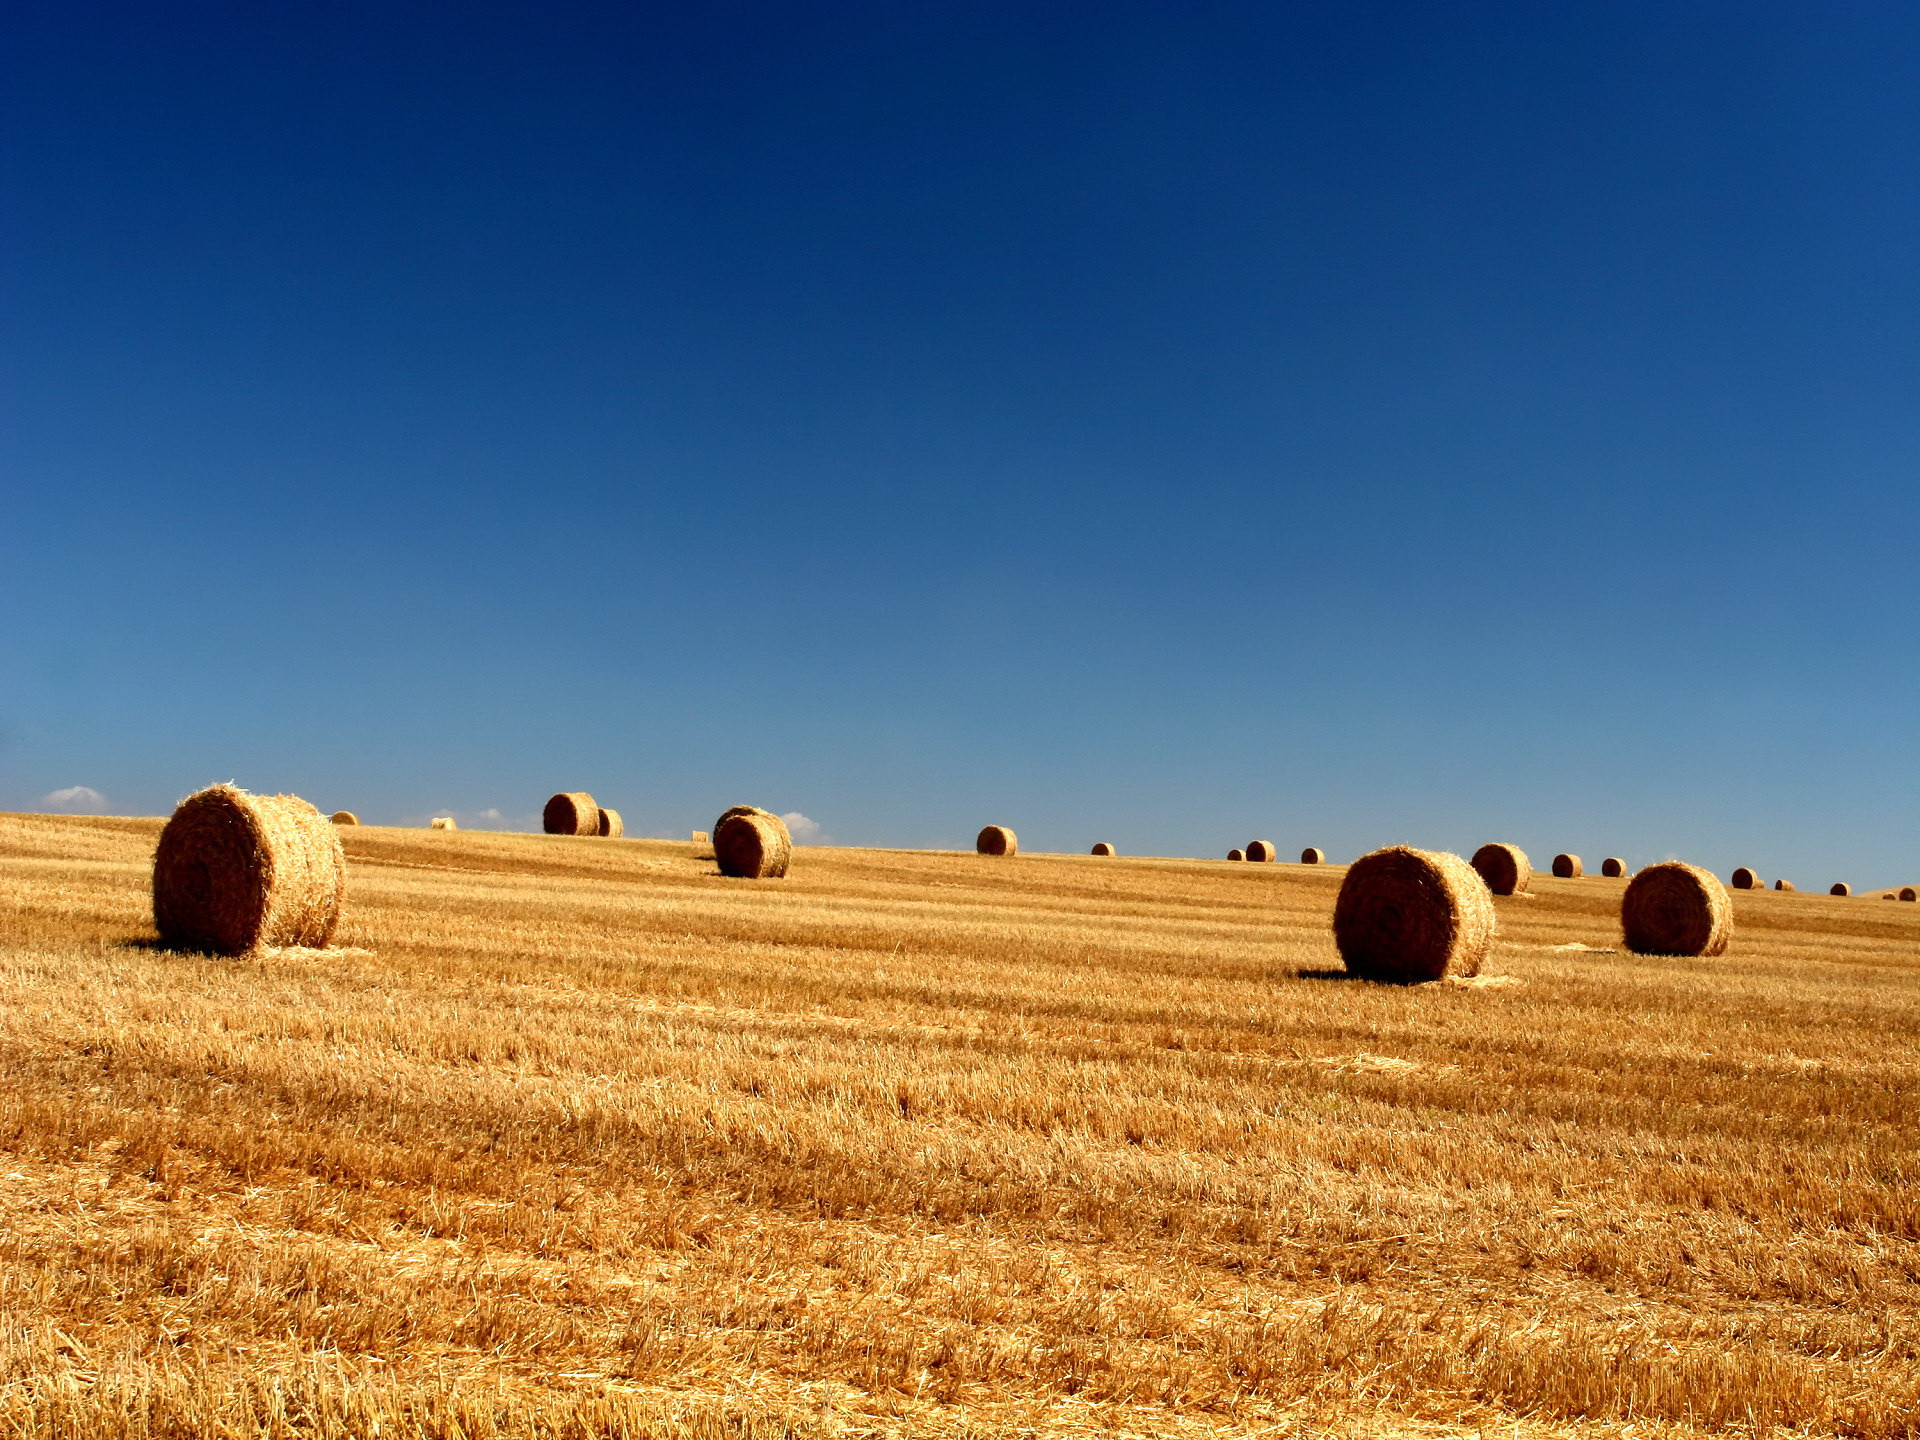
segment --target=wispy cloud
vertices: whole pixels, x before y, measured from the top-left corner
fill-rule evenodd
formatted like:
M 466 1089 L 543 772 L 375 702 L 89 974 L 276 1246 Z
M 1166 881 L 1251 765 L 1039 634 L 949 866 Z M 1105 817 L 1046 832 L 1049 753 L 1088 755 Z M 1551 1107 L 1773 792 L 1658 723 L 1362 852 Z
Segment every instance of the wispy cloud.
M 56 790 L 43 797 L 40 803 L 49 810 L 59 813 L 82 814 L 95 814 L 103 812 L 106 807 L 106 797 L 100 792 L 90 787 L 81 785 Z
M 824 833 L 819 823 L 800 812 L 789 812 L 780 817 L 787 826 L 794 840 L 801 843 L 824 844 L 831 843 L 830 837 Z

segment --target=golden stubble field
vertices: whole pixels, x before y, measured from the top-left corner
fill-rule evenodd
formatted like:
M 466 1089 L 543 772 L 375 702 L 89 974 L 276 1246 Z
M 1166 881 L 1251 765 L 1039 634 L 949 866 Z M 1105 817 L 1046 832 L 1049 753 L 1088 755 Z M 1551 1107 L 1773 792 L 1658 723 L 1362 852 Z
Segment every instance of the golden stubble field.
M 1910 1436 L 1920 1412 L 1920 907 L 1801 894 L 1738 894 L 1734 952 L 1711 962 L 1617 954 L 1618 881 L 1536 879 L 1536 898 L 1498 901 L 1504 937 L 1483 983 L 1388 990 L 1342 980 L 1327 930 L 1339 867 L 804 849 L 785 882 L 728 881 L 689 844 L 364 828 L 345 832 L 351 874 L 342 948 L 222 960 L 154 948 L 147 885 L 159 821 L 0 816 L 0 1435 L 632 1436 L 1530 1434 L 1768 1431 Z

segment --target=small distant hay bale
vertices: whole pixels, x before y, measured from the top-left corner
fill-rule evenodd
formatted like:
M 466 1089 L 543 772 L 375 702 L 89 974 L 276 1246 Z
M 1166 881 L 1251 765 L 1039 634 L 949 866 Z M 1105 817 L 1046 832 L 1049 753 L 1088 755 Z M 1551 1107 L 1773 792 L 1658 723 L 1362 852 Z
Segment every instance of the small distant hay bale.
M 698 844 L 711 844 L 711 837 L 709 832 L 701 830 L 693 830 L 691 833 L 691 843 Z
M 1920 891 L 1913 887 L 1902 887 L 1898 893 L 1899 901 L 1912 902 L 1920 901 Z
M 1362 978 L 1387 983 L 1409 984 L 1476 975 L 1494 943 L 1498 921 L 1488 887 L 1474 867 L 1458 856 L 1397 846 L 1372 852 L 1350 865 L 1339 892 L 1333 919 L 1334 939 L 1348 971 Z
M 732 807 L 717 823 L 713 833 L 715 858 L 722 874 L 737 878 L 780 878 L 787 875 L 791 861 L 792 843 L 789 829 L 780 817 L 757 807 Z
M 1277 859 L 1277 849 L 1271 841 L 1257 840 L 1248 844 L 1245 851 L 1246 860 L 1251 863 L 1270 863 Z
M 1735 889 L 1746 890 L 1765 889 L 1765 882 L 1749 867 L 1739 867 L 1732 873 L 1731 882 Z
M 1552 874 L 1558 878 L 1581 878 L 1584 873 L 1582 860 L 1578 855 L 1563 853 L 1555 856 L 1552 865 Z
M 430 829 L 445 831 L 458 830 L 457 822 L 453 817 L 445 816 L 431 818 Z
M 1304 865 L 1322 865 L 1326 863 L 1325 851 L 1317 847 L 1307 847 L 1301 852 L 1300 863 Z
M 1004 826 L 988 825 L 979 832 L 976 841 L 977 853 L 988 856 L 1012 856 L 1017 854 L 1018 846 L 1016 833 Z
M 152 911 L 161 940 L 172 948 L 238 955 L 264 947 L 297 946 L 320 948 L 328 944 L 340 919 L 346 863 L 336 827 L 313 806 L 295 795 L 257 796 L 230 785 L 215 785 L 183 800 L 161 833 L 154 859 Z
M 1091 855 L 1109 857 L 1116 856 L 1117 852 L 1114 846 L 1108 842 L 1096 842 L 1091 849 Z
M 1788 880 L 1783 878 L 1778 878 L 1775 882 L 1773 887 L 1775 891 L 1782 892 L 1795 892 L 1796 888 L 1793 883 Z
M 1244 851 L 1236 848 L 1229 850 L 1226 859 L 1231 862 L 1243 862 L 1245 859 Z
M 343 810 L 332 813 L 330 817 L 330 823 L 337 825 L 352 826 L 357 826 L 361 824 L 359 817 L 354 812 Z
M 1889 901 L 1895 901 L 1899 898 L 1894 891 L 1883 892 L 1882 898 Z
M 1850 897 L 1852 893 L 1850 885 L 1846 882 L 1836 882 L 1830 887 L 1829 894 L 1833 896 Z
M 545 833 L 555 835 L 598 836 L 600 823 L 599 806 L 588 792 L 562 792 L 551 797 L 543 809 L 543 828 Z
M 617 810 L 600 807 L 598 835 L 608 838 L 622 838 L 624 834 L 623 819 Z
M 1633 877 L 1622 898 L 1621 918 L 1626 948 L 1641 954 L 1684 956 L 1716 956 L 1726 953 L 1733 931 L 1733 911 L 1726 890 L 1710 871 L 1672 860 L 1648 866 Z
M 1628 866 L 1621 858 L 1608 856 L 1602 860 L 1601 875 L 1606 878 L 1627 878 L 1629 874 Z
M 1529 858 L 1519 847 L 1507 843 L 1493 842 L 1481 846 L 1474 854 L 1470 863 L 1493 895 L 1506 896 L 1527 892 L 1533 874 Z

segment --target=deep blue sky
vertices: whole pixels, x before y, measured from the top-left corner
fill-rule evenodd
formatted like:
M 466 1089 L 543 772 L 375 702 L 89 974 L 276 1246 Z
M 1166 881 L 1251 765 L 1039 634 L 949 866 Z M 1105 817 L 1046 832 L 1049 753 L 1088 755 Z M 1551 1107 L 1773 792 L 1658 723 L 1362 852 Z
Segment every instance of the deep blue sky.
M 683 833 L 737 800 L 804 812 L 841 843 L 964 845 L 985 821 L 1013 824 L 1027 847 L 1214 854 L 1259 835 L 1345 857 L 1386 842 L 1685 858 L 1813 883 L 1920 879 L 1920 9 L 1904 4 L 693 5 L 166 4 L 0 10 L 0 807 L 87 785 L 112 812 L 157 813 L 214 778 L 416 824 L 436 810 L 530 818 L 553 789 L 588 787 L 640 833 Z

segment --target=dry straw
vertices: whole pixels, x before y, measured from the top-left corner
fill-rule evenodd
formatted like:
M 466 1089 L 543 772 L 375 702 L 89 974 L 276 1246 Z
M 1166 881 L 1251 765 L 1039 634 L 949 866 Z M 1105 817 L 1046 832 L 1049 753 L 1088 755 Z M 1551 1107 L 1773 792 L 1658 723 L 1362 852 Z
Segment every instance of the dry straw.
M 756 807 L 735 806 L 729 809 L 716 823 L 713 833 L 715 859 L 723 875 L 739 878 L 782 878 L 788 873 L 792 849 L 790 832 L 781 817 Z
M 359 817 L 354 812 L 344 810 L 332 813 L 330 822 L 336 825 L 357 826 L 361 824 Z
M 700 830 L 693 830 L 691 833 L 691 843 L 698 844 L 706 844 L 711 843 L 711 837 L 709 832 Z
M 1097 842 L 1092 846 L 1090 854 L 1094 856 L 1111 857 L 1118 853 L 1110 842 Z
M 990 856 L 1012 856 L 1017 854 L 1018 845 L 1016 833 L 1004 826 L 988 825 L 979 832 L 976 841 L 976 849 L 979 854 Z
M 546 834 L 585 836 L 597 836 L 600 832 L 600 808 L 587 792 L 562 792 L 551 797 L 543 810 L 543 828 Z
M 1239 849 L 1230 849 L 1226 857 L 1228 861 L 1235 862 L 1240 862 L 1245 860 L 1245 854 Z
M 1479 873 L 1459 856 L 1395 846 L 1365 855 L 1350 866 L 1339 891 L 1333 921 L 1334 939 L 1349 972 L 1369 980 L 1405 984 L 1476 975 L 1492 947 L 1498 925 L 1491 895 Z
M 430 828 L 434 830 L 450 831 L 458 828 L 456 820 L 452 817 L 443 816 L 431 818 Z
M 315 807 L 295 796 L 255 796 L 230 785 L 215 785 L 182 801 L 161 833 L 154 860 L 153 901 L 155 924 L 164 943 L 175 948 L 235 955 L 273 946 L 325 947 L 341 916 L 345 863 L 338 831 Z
M 1731 881 L 1735 889 L 1748 890 L 1765 889 L 1765 882 L 1749 867 L 1740 867 L 1732 872 Z
M 619 811 L 601 807 L 599 811 L 599 821 L 598 834 L 603 837 L 612 838 L 622 838 L 624 834 L 624 827 L 622 818 Z
M 1245 851 L 1246 860 L 1250 862 L 1269 863 L 1277 859 L 1277 850 L 1272 842 L 1264 840 L 1256 840 L 1249 843 Z
M 1773 887 L 1776 891 L 1785 892 L 1795 892 L 1796 888 L 1792 882 L 1783 878 L 1776 880 Z
M 1635 953 L 1684 956 L 1717 956 L 1726 952 L 1734 928 L 1731 901 L 1719 880 L 1708 871 L 1679 861 L 1657 863 L 1641 870 L 1631 881 L 1622 898 L 1621 917 L 1626 946 Z
M 1628 878 L 1629 872 L 1627 865 L 1621 858 L 1609 856 L 1602 860 L 1601 875 L 1606 878 Z
M 1325 851 L 1317 847 L 1307 847 L 1301 852 L 1300 863 L 1304 865 L 1322 865 L 1326 863 Z
M 1506 896 L 1528 891 L 1533 873 L 1528 855 L 1518 847 L 1507 843 L 1493 842 L 1481 846 L 1474 854 L 1470 863 L 1492 894 Z
M 1835 896 L 1850 897 L 1852 893 L 1850 885 L 1846 882 L 1837 882 L 1830 887 L 1829 894 Z
M 1552 874 L 1558 878 L 1581 878 L 1584 873 L 1582 860 L 1578 855 L 1563 853 L 1555 856 L 1552 865 Z

